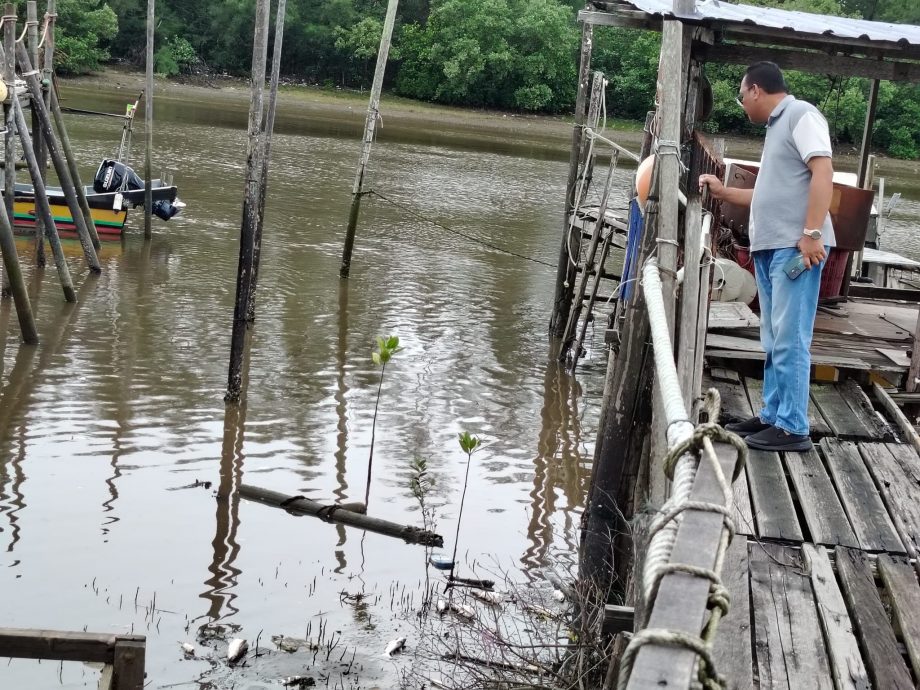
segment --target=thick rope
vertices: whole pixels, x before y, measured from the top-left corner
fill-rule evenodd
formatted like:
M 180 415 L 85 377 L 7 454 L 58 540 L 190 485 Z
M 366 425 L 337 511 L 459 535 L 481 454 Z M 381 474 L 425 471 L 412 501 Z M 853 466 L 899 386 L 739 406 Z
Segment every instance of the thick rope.
M 39 23 L 38 20 L 34 20 L 30 21 L 25 21 L 24 26 L 22 33 L 16 42 L 18 43 L 22 43 L 26 36 L 28 29 L 33 26 L 38 27 Z
M 651 328 L 657 378 L 668 425 L 666 432 L 669 450 L 664 460 L 664 472 L 673 482 L 672 495 L 651 527 L 641 590 L 646 602 L 645 611 L 651 615 L 660 584 L 666 575 L 680 573 L 709 580 L 710 590 L 707 606 L 712 611 L 700 636 L 677 630 L 645 629 L 633 637 L 623 657 L 618 687 L 623 690 L 627 687 L 637 653 L 642 646 L 653 644 L 688 649 L 701 657 L 698 671 L 700 686 L 709 690 L 724 688 L 724 680 L 716 672 L 710 651 L 718 623 L 729 612 L 730 594 L 721 582 L 720 575 L 726 550 L 734 532 L 734 525 L 731 518 L 733 503 L 731 483 L 740 475 L 746 460 L 746 446 L 740 438 L 718 426 L 720 398 L 717 390 L 707 391 L 704 409 L 710 421 L 694 427 L 688 419 L 681 392 L 665 315 L 661 281 L 656 259 L 652 256 L 643 268 L 643 283 Z M 720 514 L 724 525 L 712 569 L 670 561 L 680 516 L 689 509 Z M 722 503 L 689 500 L 700 461 L 709 464 L 722 495 Z M 713 445 L 713 440 L 731 445 L 738 453 L 731 480 L 727 479 Z

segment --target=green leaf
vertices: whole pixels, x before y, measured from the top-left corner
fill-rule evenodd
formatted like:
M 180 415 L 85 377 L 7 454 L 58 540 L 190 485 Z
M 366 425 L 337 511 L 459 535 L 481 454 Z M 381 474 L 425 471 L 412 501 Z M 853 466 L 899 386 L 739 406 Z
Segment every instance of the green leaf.
M 381 355 L 377 352 L 373 352 L 372 355 L 372 359 L 374 363 L 374 364 L 379 365 L 378 366 L 382 364 L 381 359 Z
M 391 350 L 396 351 L 399 347 L 399 338 L 396 336 L 390 336 L 386 341 L 386 347 Z
M 458 433 L 460 445 L 463 451 L 469 455 L 473 453 L 480 445 L 481 441 L 478 437 L 470 435 L 469 432 Z

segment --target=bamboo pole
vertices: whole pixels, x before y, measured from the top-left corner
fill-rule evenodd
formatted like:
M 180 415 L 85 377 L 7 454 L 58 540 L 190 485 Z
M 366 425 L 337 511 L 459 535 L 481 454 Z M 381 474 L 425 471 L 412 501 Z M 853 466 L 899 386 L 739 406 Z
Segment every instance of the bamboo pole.
M 53 79 L 49 84 L 48 93 L 51 112 L 54 118 L 64 155 L 74 186 L 80 208 L 89 233 L 90 240 L 97 251 L 101 246 L 84 187 L 80 176 L 75 156 L 63 118 L 55 85 Z
M 242 367 L 253 262 L 254 239 L 258 218 L 264 153 L 262 123 L 269 20 L 269 0 L 258 0 L 256 6 L 252 63 L 251 94 L 248 128 L 247 170 L 243 203 L 236 293 L 227 390 L 224 401 L 239 402 L 242 383 Z
M 593 25 L 585 22 L 582 26 L 579 73 L 569 165 L 563 216 L 563 229 L 561 246 L 557 266 L 557 273 L 553 309 L 549 326 L 550 335 L 561 338 L 567 321 L 574 288 L 574 274 L 569 262 L 568 245 L 570 216 L 574 205 L 574 198 L 581 154 L 586 116 L 586 103 L 591 75 L 591 60 L 593 41 Z
M 268 176 L 273 130 L 277 105 L 277 95 L 280 78 L 280 64 L 281 60 L 286 9 L 286 0 L 279 0 L 276 12 L 275 37 L 273 44 L 272 57 L 272 68 L 269 92 L 269 100 L 265 123 L 263 128 L 264 146 L 263 162 L 258 214 L 258 218 L 253 243 L 253 263 L 248 305 L 246 318 L 249 323 L 253 322 L 255 318 L 255 301 L 259 272 Z
M 398 0 L 389 0 L 380 43 L 367 113 L 361 154 L 353 185 L 352 198 L 340 271 L 340 278 L 348 278 L 350 269 L 363 188 L 363 183 L 379 116 L 379 101 L 391 40 Z
M 37 38 L 37 1 L 29 0 L 26 4 L 26 38 L 29 53 L 32 58 L 33 64 L 37 64 L 38 55 Z M 43 153 L 41 137 L 36 134 L 39 130 L 38 117 L 36 110 L 33 104 L 31 111 L 32 140 L 43 182 L 45 180 L 46 158 Z M 35 249 L 36 265 L 43 268 L 46 264 L 44 241 L 44 220 L 36 216 L 35 223 Z
M 145 183 L 144 206 L 144 237 L 149 240 L 152 236 L 152 163 L 153 131 L 154 49 L 155 9 L 155 0 L 147 0 L 145 69 L 146 70 L 145 105 L 145 166 L 144 171 Z
M 14 100 L 13 105 L 18 130 L 22 147 L 33 183 L 34 200 L 36 208 L 36 222 L 40 217 L 43 222 L 44 231 L 52 248 L 55 263 L 65 298 L 66 302 L 76 302 L 76 294 L 53 218 L 44 183 L 39 168 L 25 116 L 18 100 Z M 35 233 L 39 232 L 37 224 Z
M 0 213 L 0 252 L 5 270 L 5 280 L 8 280 L 10 289 L 12 293 L 21 330 L 23 342 L 30 345 L 38 344 L 38 337 L 36 325 L 16 249 L 12 226 L 9 217 L 4 213 Z M 4 333 L 0 332 L 0 339 L 4 338 Z
M 99 273 L 101 269 L 91 237 L 76 196 L 74 185 L 53 131 L 51 119 L 42 99 L 41 86 L 25 48 L 22 44 L 17 43 L 17 60 L 31 95 L 33 112 L 38 114 L 40 131 L 52 161 L 77 231 L 87 264 L 92 271 Z
M 250 485 L 241 485 L 239 491 L 241 497 L 285 510 L 296 515 L 309 515 L 319 517 L 325 520 L 352 526 L 383 535 L 400 538 L 409 543 L 438 547 L 444 546 L 442 536 L 425 529 L 409 525 L 404 525 L 372 517 L 332 505 L 326 505 L 302 496 L 292 496 Z

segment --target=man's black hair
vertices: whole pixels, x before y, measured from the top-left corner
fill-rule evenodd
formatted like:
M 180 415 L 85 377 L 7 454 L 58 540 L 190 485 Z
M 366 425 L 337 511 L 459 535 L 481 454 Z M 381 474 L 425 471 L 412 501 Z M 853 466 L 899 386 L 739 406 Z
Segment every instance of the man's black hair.
M 748 88 L 755 84 L 768 94 L 787 93 L 788 89 L 782 72 L 779 67 L 775 63 L 767 61 L 763 61 L 752 64 L 748 67 L 745 73 L 744 78 Z

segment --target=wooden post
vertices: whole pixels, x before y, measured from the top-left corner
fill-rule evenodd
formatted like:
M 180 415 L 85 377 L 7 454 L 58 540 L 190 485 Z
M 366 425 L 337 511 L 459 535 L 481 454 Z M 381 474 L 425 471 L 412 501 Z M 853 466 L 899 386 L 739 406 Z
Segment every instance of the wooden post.
M 593 25 L 586 22 L 582 24 L 579 75 L 574 117 L 574 121 L 563 215 L 561 248 L 557 264 L 557 271 L 553 309 L 549 326 L 550 334 L 555 337 L 561 337 L 567 321 L 574 288 L 574 271 L 569 263 L 568 246 L 569 218 L 572 211 L 582 147 L 586 117 L 586 103 L 591 71 L 591 59 L 593 43 Z
M 678 343 L 677 366 L 685 409 L 692 410 L 694 399 L 698 392 L 694 387 L 694 374 L 696 367 L 696 359 L 702 355 L 697 350 L 697 332 L 700 315 L 699 310 L 700 281 L 702 252 L 701 240 L 702 210 L 701 200 L 695 186 L 690 184 L 688 204 L 685 216 L 684 259 L 684 273 L 681 294 L 681 306 Z
M 875 119 L 878 103 L 880 81 L 877 78 L 871 81 L 863 134 L 860 151 L 858 170 L 858 182 L 857 186 L 861 188 L 866 188 L 866 184 L 869 167 L 868 165 Z
M 17 98 L 14 80 L 15 68 L 16 12 L 13 3 L 6 3 L 4 7 L 3 42 L 3 47 L 5 58 L 2 63 L 3 79 L 7 85 L 8 97 L 4 105 L 4 120 L 6 129 L 4 157 L 4 201 L 10 224 L 14 225 L 15 167 L 16 158 L 15 141 L 16 124 L 12 102 Z
M 905 383 L 905 390 L 908 392 L 916 392 L 920 386 L 920 313 L 918 313 L 918 318 L 913 337 L 911 360 L 906 382 Z
M 32 112 L 38 114 L 40 132 L 44 140 L 66 200 L 77 231 L 87 264 L 93 272 L 101 272 L 100 266 L 91 237 L 76 196 L 74 185 L 53 131 L 51 119 L 43 101 L 39 79 L 33 68 L 25 47 L 17 42 L 17 60 L 30 92 Z
M 255 318 L 255 298 L 257 287 L 261 254 L 261 248 L 267 188 L 268 172 L 273 132 L 277 103 L 277 95 L 280 78 L 280 65 L 282 50 L 286 9 L 286 0 L 279 0 L 276 12 L 275 34 L 272 53 L 272 69 L 269 93 L 269 102 L 263 132 L 264 149 L 261 185 L 259 200 L 258 219 L 255 231 L 253 251 L 253 263 L 248 306 L 246 318 L 249 323 L 253 322 Z
M 145 675 L 145 639 L 117 639 L 115 644 L 113 664 L 114 670 L 113 690 L 143 690 Z
M 242 368 L 253 261 L 254 239 L 257 225 L 263 167 L 262 158 L 264 154 L 262 122 L 269 21 L 269 0 L 257 0 L 255 19 L 251 83 L 251 96 L 248 127 L 247 171 L 243 204 L 236 294 L 227 389 L 225 402 L 239 402 L 242 385 Z
M 155 7 L 155 0 L 148 0 L 147 5 L 146 28 L 146 45 L 145 60 L 146 76 L 145 99 L 145 162 L 144 175 L 145 179 L 144 212 L 144 237 L 149 240 L 152 236 L 152 164 L 153 130 L 154 51 Z
M 76 302 L 76 295 L 69 271 L 51 211 L 44 183 L 39 170 L 39 164 L 32 143 L 24 113 L 18 100 L 14 100 L 13 106 L 21 144 L 33 183 L 34 200 L 36 208 L 36 220 L 40 217 L 43 221 L 44 231 L 51 245 L 55 263 L 65 298 L 66 302 Z M 39 230 L 36 225 L 36 234 Z
M 379 48 L 364 131 L 364 136 L 361 154 L 353 185 L 352 198 L 340 271 L 340 278 L 348 278 L 349 274 L 361 201 L 363 183 L 366 167 L 369 160 L 374 134 L 379 116 L 379 101 L 391 40 L 398 0 L 388 0 L 387 10 Z
M 18 257 L 11 222 L 5 213 L 0 213 L 0 252 L 5 270 L 5 278 L 8 282 L 13 296 L 23 340 L 26 344 L 33 345 L 38 344 L 38 337 L 36 325 Z M 0 339 L 5 338 L 5 333 L 0 332 Z
M 67 166 L 72 179 L 77 198 L 93 247 L 98 250 L 101 246 L 84 187 L 80 176 L 78 167 L 63 117 L 58 98 L 56 86 L 52 78 L 48 87 L 48 98 L 50 102 L 50 109 L 54 119 Z
M 38 50 L 37 45 L 37 2 L 30 0 L 26 4 L 26 38 L 29 53 L 32 57 L 33 62 L 37 65 Z M 31 116 L 32 138 L 34 148 L 42 178 L 45 180 L 46 158 L 43 152 L 41 137 L 37 135 L 39 128 L 36 110 L 33 106 Z M 44 244 L 44 220 L 36 216 L 35 223 L 35 247 L 36 265 L 43 268 L 46 264 Z M 14 45 L 14 60 L 16 50 Z

